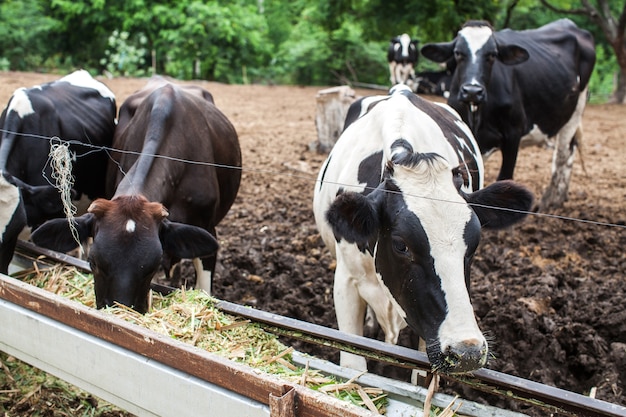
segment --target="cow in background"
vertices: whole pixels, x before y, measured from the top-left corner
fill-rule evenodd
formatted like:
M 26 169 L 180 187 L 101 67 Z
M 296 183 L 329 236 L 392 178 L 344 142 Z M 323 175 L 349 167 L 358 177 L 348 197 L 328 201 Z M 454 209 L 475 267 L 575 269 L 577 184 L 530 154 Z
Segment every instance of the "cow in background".
M 387 56 L 389 65 L 390 77 L 390 81 L 392 86 L 400 83 L 405 84 L 412 88 L 414 84 L 415 70 L 419 58 L 418 44 L 418 40 L 412 40 L 408 34 L 404 33 L 391 39 L 388 49 Z
M 117 108 L 114 94 L 102 83 L 96 80 L 85 70 L 78 70 L 58 80 L 29 88 L 19 88 L 12 95 L 6 107 L 0 116 L 0 194 L 1 198 L 0 209 L 0 272 L 6 274 L 13 255 L 18 236 L 27 224 L 33 229 L 48 219 L 65 216 L 64 207 L 59 190 L 53 184 L 50 154 L 52 143 L 68 143 L 72 159 L 72 176 L 75 180 L 70 193 L 73 199 L 78 199 L 84 194 L 90 199 L 104 196 L 105 174 L 108 157 L 102 147 L 111 147 L 113 138 Z
M 393 86 L 388 96 L 375 96 L 356 101 L 348 113 L 345 129 L 320 169 L 314 192 L 314 215 L 321 237 L 337 260 L 333 292 L 339 330 L 362 336 L 367 305 L 372 309 L 388 343 L 396 343 L 400 330 L 408 325 L 425 340 L 427 353 L 433 369 L 446 373 L 468 372 L 484 366 L 488 356 L 488 345 L 476 322 L 469 295 L 471 261 L 479 243 L 481 228 L 504 228 L 524 218 L 532 203 L 532 193 L 512 181 L 497 182 L 483 189 L 483 166 L 479 149 L 470 131 L 457 114 L 445 104 L 429 102 L 412 93 L 406 85 Z M 366 371 L 365 358 L 341 351 L 341 365 Z
M 421 51 L 422 55 L 436 62 L 456 61 L 448 102 L 471 128 L 484 155 L 500 148 L 502 155 L 502 163 L 497 180 L 512 179 L 521 141 L 541 137 L 541 144 L 555 139 L 551 180 L 541 199 L 541 207 L 559 207 L 567 198 L 574 156 L 580 138 L 582 115 L 586 104 L 588 83 L 595 63 L 595 47 L 592 35 L 567 19 L 561 19 L 536 29 L 520 31 L 504 30 L 495 32 L 489 23 L 482 21 L 468 21 L 451 42 L 425 44 Z
M 414 92 L 421 94 L 441 96 L 448 99 L 455 64 L 454 60 L 450 60 L 444 64 L 445 69 L 438 71 L 422 71 L 415 74 L 414 86 Z
M 161 266 L 168 273 L 170 266 L 182 259 L 194 259 L 197 276 L 196 287 L 210 292 L 218 247 L 215 227 L 229 210 L 237 195 L 241 177 L 241 154 L 237 133 L 229 120 L 215 105 L 211 94 L 199 86 L 174 84 L 160 77 L 153 77 L 143 89 L 128 97 L 121 107 L 113 148 L 114 161 L 110 162 L 107 178 L 107 193 L 111 199 L 95 199 L 85 215 L 76 217 L 74 223 L 81 242 L 92 236 L 89 260 L 94 276 L 96 301 L 98 309 L 119 302 L 143 313 L 149 309 L 149 291 L 151 279 Z M 32 240 L 38 245 L 63 252 L 77 247 L 66 221 L 53 221 L 45 223 L 33 233 Z

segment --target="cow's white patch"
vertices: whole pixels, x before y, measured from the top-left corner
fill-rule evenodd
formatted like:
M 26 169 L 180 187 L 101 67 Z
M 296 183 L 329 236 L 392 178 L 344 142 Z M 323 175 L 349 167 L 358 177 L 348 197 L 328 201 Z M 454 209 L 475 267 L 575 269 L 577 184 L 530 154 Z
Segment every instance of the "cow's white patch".
M 533 127 L 530 132 L 521 137 L 520 142 L 520 147 L 537 146 L 543 146 L 551 148 L 554 147 L 553 138 L 550 137 L 543 132 L 541 130 L 537 125 L 533 125 Z
M 34 113 L 34 108 L 33 110 L 32 104 L 27 94 L 27 90 L 24 88 L 19 88 L 14 91 L 8 110 L 9 111 L 14 111 L 22 118 L 26 116 Z
M 125 230 L 129 233 L 134 233 L 136 229 L 136 224 L 134 220 L 129 219 L 126 223 Z
M 405 33 L 400 36 L 400 43 L 402 47 L 402 56 L 404 57 L 408 57 L 409 55 L 409 50 L 411 42 L 411 39 L 409 35 Z
M 466 40 L 471 56 L 471 61 L 476 63 L 477 53 L 487 42 L 493 33 L 492 29 L 487 26 L 471 26 L 461 29 L 458 34 Z
M 98 91 L 102 97 L 107 98 L 114 100 L 115 98 L 114 93 L 110 90 L 103 84 L 94 79 L 86 70 L 79 70 L 67 75 L 58 81 L 67 82 L 75 86 L 93 89 Z
M 0 242 L 2 242 L 5 231 L 15 212 L 19 204 L 20 195 L 18 187 L 8 182 L 0 172 L 0 229 L 2 233 L 0 235 Z

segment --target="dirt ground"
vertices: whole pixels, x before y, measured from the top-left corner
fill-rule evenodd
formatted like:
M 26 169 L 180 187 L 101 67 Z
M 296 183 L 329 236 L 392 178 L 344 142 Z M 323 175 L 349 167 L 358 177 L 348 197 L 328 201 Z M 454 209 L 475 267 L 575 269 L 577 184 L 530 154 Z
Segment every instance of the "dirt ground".
M 560 209 L 531 216 L 522 223 L 504 231 L 485 231 L 472 268 L 472 297 L 479 325 L 489 338 L 494 356 L 489 363 L 489 368 L 587 395 L 594 390 L 597 398 L 626 406 L 626 309 L 624 304 L 626 285 L 626 179 L 620 172 L 624 165 L 626 146 L 626 107 L 613 105 L 588 105 L 584 118 L 584 171 L 578 156 L 570 188 L 569 201 Z M 315 323 L 336 328 L 332 295 L 333 261 L 318 235 L 312 215 L 312 198 L 315 179 L 325 156 L 309 150 L 309 145 L 316 140 L 315 116 L 317 87 L 275 86 L 236 86 L 199 82 L 213 94 L 217 105 L 230 119 L 238 131 L 243 155 L 243 175 L 238 197 L 230 212 L 218 227 L 218 236 L 221 246 L 213 294 L 218 298 Z M 547 149 L 525 148 L 520 152 L 515 179 L 531 188 L 538 199 L 549 179 L 552 151 Z M 0 72 L 0 103 L 6 103 L 14 89 L 21 86 L 30 86 L 58 78 L 53 75 Z M 539 411 L 482 394 L 454 384 L 447 384 L 442 389 L 460 392 L 462 397 L 540 415 Z M 117 79 L 103 80 L 116 94 L 119 106 L 126 96 L 143 86 L 145 79 Z M 339 360 L 337 352 L 304 344 L 295 344 L 298 349 L 335 361 Z M 487 163 L 487 183 L 493 181 L 499 167 L 499 155 L 494 155 Z M 357 90 L 357 95 L 371 95 L 381 93 L 371 90 Z

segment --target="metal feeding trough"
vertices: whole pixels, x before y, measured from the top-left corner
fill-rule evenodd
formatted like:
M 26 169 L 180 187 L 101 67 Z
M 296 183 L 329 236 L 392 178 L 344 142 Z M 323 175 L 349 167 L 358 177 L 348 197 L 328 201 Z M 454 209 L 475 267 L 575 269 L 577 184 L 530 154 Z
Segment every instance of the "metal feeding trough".
M 0 349 L 29 364 L 48 372 L 138 416 L 185 416 L 214 415 L 287 417 L 292 416 L 372 416 L 376 414 L 364 408 L 235 362 L 128 322 L 105 312 L 88 307 L 4 275 L 0 276 Z M 626 408 L 488 370 L 478 370 L 473 377 L 492 392 L 505 391 L 566 414 L 597 416 L 626 416 Z M 219 307 L 230 314 L 243 315 L 269 329 L 297 329 L 312 337 L 321 337 L 333 344 L 352 345 L 359 349 L 374 350 L 421 368 L 429 366 L 425 356 L 419 352 L 352 335 L 220 301 Z M 389 397 L 386 415 L 394 417 L 421 416 L 427 389 L 372 374 L 359 375 L 356 371 L 296 352 L 292 355 L 295 362 L 341 379 L 355 378 L 360 385 L 381 388 Z M 21 241 L 13 268 L 32 267 L 33 260 L 42 253 L 54 262 L 70 263 L 85 268 L 84 262 L 61 254 L 51 253 Z M 458 399 L 458 414 L 479 417 L 494 416 L 519 417 L 523 414 Z M 431 402 L 442 409 L 455 400 L 451 396 L 436 393 Z

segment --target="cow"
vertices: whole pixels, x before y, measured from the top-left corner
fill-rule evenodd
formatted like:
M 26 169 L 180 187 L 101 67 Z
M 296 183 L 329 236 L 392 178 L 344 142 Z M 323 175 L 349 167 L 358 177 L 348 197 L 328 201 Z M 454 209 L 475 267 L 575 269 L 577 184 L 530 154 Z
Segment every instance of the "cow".
M 414 85 L 415 69 L 419 57 L 418 44 L 418 40 L 412 40 L 408 34 L 404 33 L 391 39 L 388 47 L 387 56 L 390 74 L 390 81 L 392 86 L 400 83 L 412 86 Z
M 212 95 L 200 86 L 175 84 L 162 77 L 153 77 L 142 89 L 128 97 L 120 107 L 118 124 L 115 134 L 112 154 L 114 158 L 109 165 L 106 190 L 111 199 L 97 199 L 90 206 L 87 213 L 73 220 L 80 241 L 93 237 L 88 259 L 92 268 L 97 308 L 108 306 L 118 302 L 144 314 L 149 308 L 149 291 L 151 279 L 161 267 L 166 271 L 181 259 L 193 259 L 197 275 L 196 287 L 210 292 L 218 247 L 215 228 L 231 207 L 238 192 L 241 176 L 241 154 L 237 132 L 229 120 L 215 105 Z M 31 239 L 38 245 L 60 251 L 66 251 L 77 245 L 66 222 L 51 220 L 35 230 Z
M 86 195 L 91 200 L 104 196 L 106 166 L 108 158 L 103 148 L 111 146 L 115 129 L 117 107 L 114 93 L 102 83 L 96 80 L 85 70 L 78 70 L 57 80 L 28 88 L 17 88 L 0 116 L 0 193 L 2 197 L 0 207 L 0 272 L 6 274 L 13 255 L 18 236 L 26 226 L 34 228 L 49 219 L 65 216 L 64 205 L 59 190 L 53 182 L 50 154 L 52 145 L 69 144 L 68 150 L 71 155 L 71 174 L 75 181 L 69 193 L 75 201 Z
M 502 161 L 497 180 L 512 179 L 520 145 L 526 139 L 542 137 L 541 143 L 554 139 L 554 148 L 551 180 L 541 199 L 540 207 L 559 207 L 566 201 L 577 142 L 580 138 L 582 115 L 586 104 L 588 84 L 595 62 L 595 48 L 592 34 L 579 28 L 570 19 L 561 19 L 536 29 L 519 31 L 507 30 L 495 31 L 489 23 L 482 21 L 468 21 L 451 42 L 425 44 L 421 50 L 422 56 L 437 62 L 456 61 L 456 68 L 453 74 L 448 104 L 458 111 L 471 128 L 485 156 L 497 149 L 501 149 Z
M 446 68 L 438 71 L 422 71 L 415 74 L 413 91 L 419 94 L 436 95 L 448 98 L 452 76 L 454 69 L 454 61 L 450 60 L 443 66 Z
M 433 369 L 446 373 L 468 372 L 485 365 L 488 355 L 488 345 L 476 322 L 469 296 L 470 264 L 479 242 L 481 227 L 492 229 L 505 228 L 523 219 L 532 203 L 533 194 L 524 187 L 511 181 L 496 182 L 483 188 L 483 166 L 479 149 L 469 129 L 447 104 L 429 102 L 412 93 L 409 87 L 401 85 L 391 89 L 389 95 L 382 95 L 368 101 L 362 115 L 348 124 L 320 169 L 315 187 L 313 202 L 315 220 L 322 239 L 336 259 L 333 294 L 339 330 L 362 336 L 366 306 L 372 309 L 388 343 L 396 343 L 400 330 L 408 325 L 425 341 L 427 353 Z M 367 366 L 364 358 L 341 351 L 340 364 L 365 371 Z M 352 106 L 362 107 L 362 100 Z

